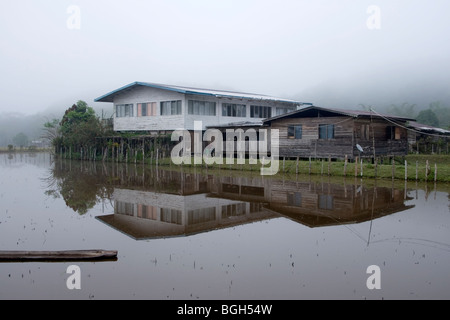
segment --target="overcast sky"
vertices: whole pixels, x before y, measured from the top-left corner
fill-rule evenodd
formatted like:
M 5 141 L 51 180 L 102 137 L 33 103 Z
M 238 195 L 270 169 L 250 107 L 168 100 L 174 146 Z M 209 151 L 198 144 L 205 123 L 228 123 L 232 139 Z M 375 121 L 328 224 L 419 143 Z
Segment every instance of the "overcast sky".
M 0 14 L 0 113 L 12 111 L 30 114 L 57 107 L 64 110 L 78 100 L 86 100 L 90 105 L 108 108 L 109 104 L 93 103 L 95 98 L 134 81 L 142 81 L 251 92 L 293 98 L 325 107 L 356 107 L 360 104 L 427 103 L 435 100 L 450 101 L 450 0 L 276 0 L 204 0 L 200 1 L 178 0 L 151 1 L 143 0 L 16 0 L 2 3 Z

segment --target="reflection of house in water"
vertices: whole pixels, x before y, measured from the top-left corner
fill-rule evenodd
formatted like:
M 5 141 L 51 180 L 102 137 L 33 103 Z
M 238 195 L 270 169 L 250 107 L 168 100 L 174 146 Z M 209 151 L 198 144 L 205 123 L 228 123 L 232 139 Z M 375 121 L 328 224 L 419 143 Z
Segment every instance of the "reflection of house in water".
M 367 188 L 358 184 L 340 184 L 312 181 L 307 182 L 283 181 L 258 177 L 228 177 L 175 172 L 161 172 L 151 177 L 159 180 L 157 184 L 142 186 L 133 186 L 133 183 L 116 186 L 113 193 L 114 207 L 114 214 L 97 217 L 103 222 L 135 239 L 146 239 L 189 235 L 273 218 L 284 217 L 310 227 L 315 227 L 364 222 L 407 209 L 412 206 L 405 206 L 405 191 L 392 188 L 378 187 Z
M 404 202 L 412 198 L 405 199 L 404 190 L 382 187 L 365 188 L 364 186 L 356 184 L 337 184 L 321 182 L 305 182 L 265 180 L 264 185 L 253 180 L 251 184 L 243 184 L 240 179 L 233 184 L 229 182 L 220 184 L 215 196 L 244 201 L 259 201 L 265 203 L 263 209 L 274 212 L 310 227 L 315 227 L 351 223 L 358 223 L 374 219 L 410 208 L 413 206 L 406 206 Z
M 200 194 L 182 195 L 148 191 L 142 191 L 116 188 L 113 195 L 115 205 L 114 214 L 98 217 L 102 221 L 136 239 L 143 239 L 189 235 L 243 224 L 275 217 L 279 215 L 268 211 L 261 211 L 262 204 L 208 197 L 206 193 Z

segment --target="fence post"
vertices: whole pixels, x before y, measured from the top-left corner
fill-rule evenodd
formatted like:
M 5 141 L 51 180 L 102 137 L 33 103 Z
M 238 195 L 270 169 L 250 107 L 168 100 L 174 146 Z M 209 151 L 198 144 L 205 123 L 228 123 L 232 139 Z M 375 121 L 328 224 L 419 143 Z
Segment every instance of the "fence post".
M 405 180 L 407 180 L 407 160 L 405 160 Z
M 375 178 L 377 178 L 378 163 L 378 158 L 375 158 Z
M 311 156 L 309 156 L 309 175 L 311 175 Z
M 361 177 L 363 177 L 363 160 L 361 157 L 360 161 L 360 165 Z
M 145 138 L 144 136 L 142 146 L 142 150 L 143 164 L 145 164 Z
M 395 173 L 395 161 L 393 156 L 392 158 L 392 179 L 394 179 Z
M 418 179 L 418 162 L 416 159 L 416 171 L 415 178 L 417 182 Z
M 156 167 L 158 167 L 159 159 L 158 160 L 159 156 L 159 148 L 157 148 L 156 153 L 156 157 L 155 162 L 156 160 Z
M 328 176 L 329 176 L 331 172 L 330 173 L 331 167 L 331 157 L 329 154 L 328 161 Z
M 348 157 L 349 156 L 345 155 L 344 170 L 344 177 L 346 176 L 347 166 L 348 161 Z
M 435 169 L 434 178 L 434 182 L 438 181 L 437 180 L 437 163 L 435 163 Z

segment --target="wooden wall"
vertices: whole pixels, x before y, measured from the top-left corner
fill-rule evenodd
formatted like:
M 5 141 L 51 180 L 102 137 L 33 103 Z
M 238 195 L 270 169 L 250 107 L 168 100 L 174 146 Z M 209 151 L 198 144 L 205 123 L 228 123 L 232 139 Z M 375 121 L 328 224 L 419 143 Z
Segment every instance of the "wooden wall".
M 297 158 L 295 157 L 306 158 L 310 157 L 317 158 L 324 158 L 343 159 L 347 155 L 349 159 L 362 156 L 373 157 L 375 146 L 375 155 L 406 155 L 408 150 L 408 143 L 407 130 L 403 128 L 399 127 L 392 129 L 393 139 L 389 136 L 390 127 L 395 125 L 383 119 L 357 119 L 350 117 L 318 117 L 316 118 L 284 118 L 272 121 L 271 129 L 278 129 L 280 137 L 280 157 Z M 319 125 L 323 124 L 334 124 L 334 138 L 330 139 L 319 139 Z M 302 139 L 298 139 L 288 138 L 288 126 L 302 125 Z M 365 149 L 362 155 L 356 147 L 356 143 Z
M 344 158 L 345 154 L 352 155 L 353 143 L 352 139 L 354 122 L 352 118 L 346 117 L 334 117 L 322 118 L 283 118 L 272 122 L 271 129 L 278 129 L 280 140 L 280 157 L 319 157 L 319 158 L 331 156 L 333 158 Z M 335 134 L 334 139 L 327 140 L 319 139 L 319 131 L 318 129 L 320 124 L 335 124 Z M 302 125 L 302 139 L 294 139 L 288 138 L 288 127 L 294 125 Z

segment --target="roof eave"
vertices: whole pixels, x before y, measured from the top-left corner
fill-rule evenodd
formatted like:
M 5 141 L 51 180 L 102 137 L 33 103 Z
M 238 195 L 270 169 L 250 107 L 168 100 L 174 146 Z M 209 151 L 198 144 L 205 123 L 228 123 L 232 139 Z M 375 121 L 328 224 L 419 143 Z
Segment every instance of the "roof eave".
M 285 99 L 277 99 L 273 97 L 262 98 L 253 98 L 248 96 L 242 95 L 243 96 L 231 94 L 221 94 L 191 90 L 170 86 L 161 85 L 152 83 L 140 82 L 134 82 L 110 92 L 94 100 L 96 102 L 113 102 L 115 96 L 123 91 L 132 89 L 134 87 L 141 86 L 148 87 L 186 94 L 194 95 L 209 96 L 219 98 L 230 98 L 244 100 L 257 101 L 272 102 L 276 102 L 294 105 L 299 105 L 312 104 L 303 102 Z
M 168 87 L 156 84 L 152 84 L 143 82 L 134 82 L 127 85 L 110 92 L 94 100 L 96 102 L 113 102 L 114 96 L 125 90 L 140 86 L 149 87 L 159 89 L 176 92 L 182 93 L 186 93 L 187 91 L 170 87 Z
M 411 121 L 415 121 L 415 119 L 385 115 L 381 115 L 376 113 L 370 114 L 361 114 L 349 112 L 342 110 L 319 107 L 312 105 L 311 106 L 304 108 L 291 112 L 273 117 L 264 120 L 263 123 L 268 123 L 272 121 L 296 115 L 308 111 L 312 109 L 316 109 L 316 110 L 329 112 L 345 116 L 351 117 L 355 119 L 367 117 L 371 117 L 384 118 L 390 121 L 402 121 L 406 122 Z

